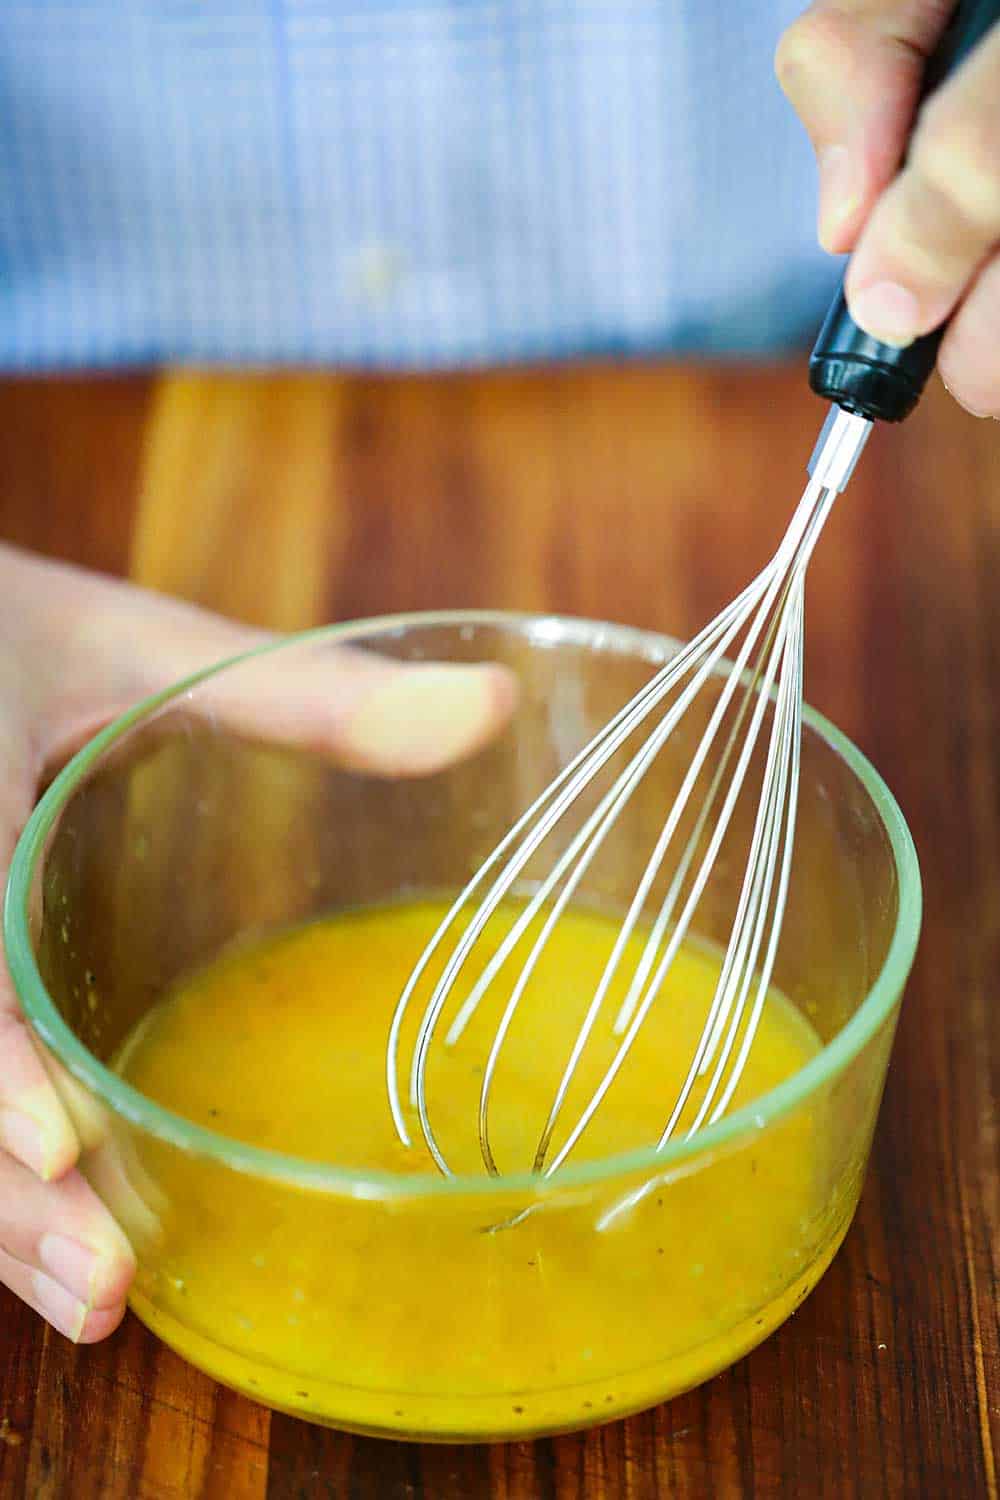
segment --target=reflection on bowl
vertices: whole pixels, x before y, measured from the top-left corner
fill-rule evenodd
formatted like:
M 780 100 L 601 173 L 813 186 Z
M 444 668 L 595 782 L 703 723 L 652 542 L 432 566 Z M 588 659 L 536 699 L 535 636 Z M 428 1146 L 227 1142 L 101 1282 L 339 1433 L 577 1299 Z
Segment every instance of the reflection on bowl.
M 550 1179 L 532 1178 L 511 1155 L 492 1179 L 459 1147 L 459 1175 L 447 1179 L 385 1135 L 387 1103 L 357 1060 L 381 1059 L 387 1010 L 373 993 L 372 924 L 389 907 L 408 930 L 395 949 L 396 976 L 415 957 L 432 912 L 418 904 L 461 886 L 526 804 L 677 647 L 662 637 L 579 621 L 469 613 L 368 621 L 291 641 L 205 674 L 131 713 L 78 756 L 41 802 L 15 854 L 6 912 L 7 947 L 17 989 L 81 1136 L 83 1169 L 131 1236 L 140 1260 L 132 1307 L 167 1342 L 220 1380 L 284 1410 L 363 1432 L 455 1441 L 522 1436 L 579 1427 L 644 1407 L 708 1378 L 768 1335 L 817 1283 L 848 1227 L 861 1188 L 899 1005 L 918 935 L 921 891 L 913 846 L 892 796 L 856 750 L 816 715 L 806 716 L 795 867 L 774 982 L 786 1001 L 783 1062 L 752 1076 L 723 1120 L 657 1153 L 614 1125 Z M 287 672 L 297 653 L 338 650 L 346 643 L 398 659 L 504 663 L 521 687 L 512 721 L 479 753 L 429 777 L 390 781 L 332 765 L 319 752 L 276 742 L 244 709 L 262 674 Z M 691 748 L 678 736 L 640 788 L 612 852 L 580 893 L 586 907 L 616 913 L 630 900 L 646 857 L 646 834 L 663 820 Z M 738 899 L 743 866 L 725 850 L 702 907 L 685 993 L 707 984 Z M 165 1015 L 190 1052 L 203 1023 L 202 1076 L 219 1079 L 225 1110 L 141 1059 L 135 1038 L 170 1038 Z M 271 1046 L 270 1073 L 246 1046 L 283 993 L 281 1020 L 300 1041 L 322 1010 L 324 963 L 331 982 L 328 1072 L 308 1061 L 323 1045 Z M 346 1095 L 305 1135 L 296 1136 L 322 1088 L 331 1099 L 340 1072 Z M 110 1067 L 131 1036 L 122 1070 L 148 1090 L 142 1094 Z M 349 1108 L 379 1129 L 346 1133 Z M 289 1093 L 291 1079 L 310 1076 L 313 1097 Z M 238 723 L 218 709 L 227 697 L 244 705 Z

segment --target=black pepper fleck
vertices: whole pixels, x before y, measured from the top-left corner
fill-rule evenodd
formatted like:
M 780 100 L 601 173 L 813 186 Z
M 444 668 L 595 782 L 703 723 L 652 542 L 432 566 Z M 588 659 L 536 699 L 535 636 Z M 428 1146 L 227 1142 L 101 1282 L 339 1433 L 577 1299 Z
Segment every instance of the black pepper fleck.
M 524 1410 L 523 1406 L 516 1405 L 511 1408 L 515 1414 L 523 1414 Z

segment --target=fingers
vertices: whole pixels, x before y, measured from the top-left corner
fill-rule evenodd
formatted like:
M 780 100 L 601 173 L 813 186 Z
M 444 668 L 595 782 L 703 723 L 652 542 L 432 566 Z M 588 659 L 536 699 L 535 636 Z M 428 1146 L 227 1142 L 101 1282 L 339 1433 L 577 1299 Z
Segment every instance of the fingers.
M 36 1050 L 19 1007 L 5 962 L 0 958 L 0 1152 L 6 1151 L 45 1181 L 63 1176 L 75 1162 L 79 1151 L 76 1136 Z M 18 826 L 24 818 L 0 814 L 0 890 L 5 883 L 6 871 Z M 0 782 L 6 781 L 10 788 L 11 768 L 0 758 Z
M 125 1297 L 135 1271 L 135 1259 L 125 1237 L 84 1179 L 75 1170 L 56 1183 L 42 1183 L 34 1174 L 8 1156 L 0 1155 L 0 1280 L 50 1322 L 58 1330 L 76 1342 L 95 1342 L 114 1330 L 124 1313 Z
M 954 0 L 818 0 L 781 36 L 774 64 L 780 85 L 805 126 L 817 155 L 820 183 L 818 230 L 822 245 L 834 254 L 850 251 L 875 202 L 896 173 L 902 158 L 920 87 L 924 63 L 945 28 Z
M 846 277 L 845 291 L 852 316 L 869 334 L 901 347 L 937 327 L 951 314 L 973 276 L 1000 241 L 1000 24 L 924 106 L 912 139 L 906 166 L 881 197 L 863 231 Z
M 1000 418 L 1000 256 L 994 256 L 978 276 L 949 326 L 939 352 L 938 365 L 942 379 L 953 396 L 973 415 Z

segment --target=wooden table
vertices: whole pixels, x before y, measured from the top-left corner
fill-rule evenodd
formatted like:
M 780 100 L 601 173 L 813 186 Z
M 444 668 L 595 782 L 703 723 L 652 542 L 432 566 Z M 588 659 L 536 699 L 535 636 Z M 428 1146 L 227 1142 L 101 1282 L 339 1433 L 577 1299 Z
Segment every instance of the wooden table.
M 876 434 L 811 569 L 806 694 L 860 742 L 896 790 L 916 836 L 926 883 L 926 927 L 900 1030 L 866 1190 L 856 1222 L 832 1269 L 793 1320 L 737 1367 L 660 1409 L 582 1436 L 488 1448 L 394 1445 L 342 1436 L 263 1410 L 190 1369 L 131 1319 L 105 1346 L 75 1349 L 0 1291 L 0 1496 L 64 1500 L 284 1500 L 312 1496 L 450 1500 L 604 1497 L 924 1497 L 941 1500 L 997 1495 L 994 1451 L 1000 1426 L 997 1315 L 997 1086 L 1000 945 L 1000 430 L 963 415 L 936 389 L 906 427 Z M 201 377 L 0 385 L 0 536 L 284 628 L 392 609 L 469 605 L 555 608 L 689 634 L 746 581 L 785 525 L 821 415 L 800 369 L 728 371 L 643 368 L 379 382 L 315 376 L 251 380 Z

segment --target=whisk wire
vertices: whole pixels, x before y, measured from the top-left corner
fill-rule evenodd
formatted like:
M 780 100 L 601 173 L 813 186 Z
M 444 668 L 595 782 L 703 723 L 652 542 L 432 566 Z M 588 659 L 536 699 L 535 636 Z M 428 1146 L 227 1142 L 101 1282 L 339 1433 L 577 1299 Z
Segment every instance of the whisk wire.
M 686 652 L 684 662 L 678 657 L 654 680 L 655 694 L 641 694 L 643 713 L 633 719 L 628 704 L 611 726 L 622 725 L 609 742 L 605 740 L 607 730 L 595 737 L 577 759 L 576 765 L 585 760 L 571 787 L 565 788 L 557 811 L 553 808 L 529 837 L 516 859 L 515 878 L 583 788 L 589 785 L 644 718 L 659 706 L 691 667 Z M 641 777 L 632 778 L 639 761 L 644 768 L 656 756 L 648 743 L 627 766 L 568 848 L 478 983 L 474 986 L 447 1033 L 446 1044 L 451 1046 L 457 1041 L 497 971 L 514 947 L 559 878 L 624 787 L 630 792 Z M 713 643 L 709 672 L 740 628 L 736 626 Z M 703 665 L 698 676 L 675 706 L 686 708 L 708 674 Z M 730 622 L 720 616 L 716 622 L 720 627 Z M 675 717 L 667 727 L 669 732 L 677 721 Z M 657 749 L 663 741 L 655 739 Z M 661 723 L 658 736 L 665 726 Z M 639 697 L 631 702 L 638 705 Z
M 789 889 L 800 774 L 805 571 L 831 507 L 849 476 L 871 424 L 849 413 L 832 413 L 810 465 L 810 480 L 771 559 L 740 595 L 675 656 L 577 753 L 499 842 L 456 898 L 416 964 L 393 1012 L 386 1053 L 387 1088 L 396 1131 L 405 1145 L 412 1143 L 400 1092 L 400 1055 L 405 1018 L 432 960 L 474 895 L 480 898 L 433 983 L 417 1027 L 408 1072 L 408 1097 L 427 1147 L 442 1173 L 452 1175 L 427 1107 L 427 1071 L 431 1047 L 460 976 L 498 907 L 523 879 L 532 859 L 636 731 L 662 709 L 658 720 L 586 814 L 482 967 L 445 1031 L 444 1045 L 453 1047 L 537 919 L 542 920 L 501 1010 L 485 1060 L 478 1101 L 479 1150 L 488 1174 L 498 1174 L 489 1121 L 497 1071 L 511 1028 L 553 932 L 627 805 L 712 675 L 720 680 L 719 690 L 573 1041 L 537 1144 L 532 1170 L 544 1178 L 558 1170 L 582 1137 L 618 1074 L 663 986 L 709 885 L 757 749 L 769 703 L 773 706 L 748 854 L 717 982 L 685 1077 L 657 1142 L 661 1149 L 678 1129 L 700 1077 L 707 1080 L 685 1129 L 688 1136 L 723 1115 L 740 1084 L 771 984 Z M 714 749 L 716 759 L 679 855 L 665 879 L 667 887 L 613 1022 L 611 1058 L 556 1151 L 552 1144 L 584 1054 L 640 920 L 702 780 Z M 720 753 L 716 743 L 728 714 L 731 718 Z
M 698 1072 L 707 1073 L 727 1022 L 729 1026 L 714 1073 L 686 1134 L 694 1134 L 708 1117 L 725 1072 L 745 1014 L 747 998 L 757 969 L 758 958 L 771 914 L 770 931 L 780 928 L 780 912 L 771 913 L 771 901 L 782 831 L 787 828 L 787 845 L 794 835 L 794 805 L 785 802 L 792 740 L 796 732 L 795 671 L 801 616 L 794 600 L 786 641 L 781 692 L 769 753 L 776 761 L 765 777 L 765 794 L 759 807 L 755 835 L 756 850 L 749 861 L 743 888 L 751 887 L 743 920 L 734 922 L 729 946 L 739 932 L 739 945 L 726 997 Z M 747 1028 L 751 1044 L 770 980 L 769 971 L 762 990 L 758 983 L 757 1004 L 752 1008 Z M 735 1090 L 749 1051 L 749 1045 L 740 1049 L 726 1084 Z
M 738 1057 L 718 1103 L 710 1116 L 712 1124 L 722 1116 L 728 1107 L 744 1069 L 771 982 L 787 899 L 794 846 L 797 801 L 800 774 L 803 631 L 799 628 L 795 648 L 795 665 L 796 685 L 794 689 L 793 724 L 789 733 L 790 745 L 790 763 L 788 775 L 788 797 L 785 813 L 785 835 L 781 871 L 767 950 L 760 972 L 754 1009 L 742 1040 Z
M 523 966 L 496 1033 L 483 1077 L 480 1102 L 481 1149 L 488 1168 L 495 1165 L 488 1135 L 488 1100 L 496 1063 L 514 1015 L 554 927 L 629 798 L 686 711 L 700 685 L 696 678 L 686 693 L 672 708 L 644 748 L 631 762 L 582 831 L 582 843 L 591 838 L 559 896 Z M 623 950 L 679 823 L 726 706 L 723 701 L 698 749 L 644 875 L 579 1032 L 536 1153 L 534 1170 L 540 1171 L 555 1122 L 579 1060 L 616 973 Z M 566 856 L 537 894 L 522 919 L 526 924 L 549 895 L 567 861 Z M 513 948 L 517 927 L 513 928 L 506 949 L 500 948 L 492 973 L 487 970 L 469 1000 L 476 1003 L 499 967 L 498 960 Z
M 514 824 L 461 891 L 420 956 L 397 1003 L 390 1026 L 386 1057 L 386 1080 L 390 1109 L 398 1136 L 406 1147 L 412 1144 L 398 1088 L 400 1042 L 404 1020 L 423 974 L 462 910 L 509 849 L 547 805 L 559 802 L 559 811 L 552 817 L 511 875 L 473 920 L 436 986 L 431 1007 L 420 1030 L 414 1052 L 409 1091 L 411 1104 L 417 1104 L 417 1071 L 456 974 L 477 937 L 542 838 L 591 777 L 590 760 L 600 751 L 599 769 L 691 668 L 698 656 L 761 591 L 764 581 L 758 577 L 687 645 L 680 650 L 628 704 L 583 747 Z M 467 1001 L 448 1034 L 448 1042 L 457 1041 L 475 1006 Z M 439 1168 L 446 1173 L 451 1169 L 427 1141 Z
M 547 1169 L 548 1174 L 557 1170 L 575 1146 L 592 1119 L 622 1067 L 686 936 L 692 916 L 702 897 L 731 818 L 757 738 L 783 646 L 780 636 L 773 647 L 758 691 L 750 729 L 742 747 L 736 769 L 699 870 L 657 969 L 605 1073 L 559 1151 Z M 696 1076 L 702 1051 L 720 1002 L 719 986 L 687 1079 L 673 1115 L 679 1118 Z M 739 658 L 722 692 L 732 691 L 739 680 Z
M 624 1039 L 565 1144 L 548 1169 L 553 1172 L 576 1144 L 614 1080 L 673 963 L 706 886 L 745 777 L 780 660 L 784 659 L 790 619 L 784 612 L 788 597 L 795 588 L 798 568 L 826 494 L 820 485 L 809 486 L 783 543 L 766 575 L 772 579 L 724 688 L 643 875 L 570 1054 L 537 1149 L 533 1169 L 540 1172 L 570 1086 L 627 943 L 640 916 L 693 787 L 748 658 L 777 597 L 778 604 L 707 797 L 644 950 L 620 1014 L 629 1018 L 623 1025 Z M 740 968 L 731 984 L 734 957 L 742 959 L 756 926 L 753 919 L 757 905 L 750 903 L 762 832 L 771 809 L 768 798 L 759 807 L 753 847 L 731 941 L 696 1057 L 664 1134 L 667 1139 L 683 1110 L 696 1077 L 707 1070 L 732 1003 L 733 984 L 739 984 Z M 643 999 L 638 998 L 653 964 L 721 782 L 749 703 L 756 693 L 756 709 L 713 838 L 667 950 Z M 776 712 L 764 783 L 772 789 L 776 750 L 782 743 L 783 717 Z M 782 569 L 783 552 L 791 553 L 791 571 Z M 479 1116 L 482 1123 L 487 1086 L 485 1079 Z M 760 936 L 752 947 L 751 963 L 760 947 Z M 750 925 L 744 921 L 750 904 Z M 769 663 L 760 683 L 765 658 Z
M 567 869 L 580 856 L 584 863 L 574 874 L 568 900 L 623 806 L 744 622 L 739 618 L 726 624 L 690 682 L 647 743 L 625 769 L 571 842 L 518 918 L 477 981 L 447 1036 L 453 1044 L 488 988 Z M 626 713 L 618 730 L 599 748 L 594 761 L 580 766 L 571 782 L 561 790 L 489 892 L 457 946 L 436 985 L 418 1031 L 411 1073 L 411 1090 L 426 1143 L 439 1167 L 445 1162 L 429 1119 L 426 1103 L 426 1062 L 436 1026 L 462 965 L 488 921 L 534 853 L 579 794 L 637 726 Z M 484 1072 L 483 1095 L 492 1081 L 500 1049 L 525 986 L 521 985 L 507 1006 Z M 658 695 L 643 706 L 642 718 L 647 716 L 693 665 L 687 660 L 672 683 L 665 676 Z M 486 1170 L 497 1171 L 485 1133 L 480 1144 Z M 589 854 L 580 854 L 593 836 L 598 842 Z M 550 922 L 544 935 L 545 940 L 555 922 Z
M 772 644 L 780 619 L 780 614 L 775 616 L 763 644 L 760 658 L 748 677 L 741 702 L 716 768 L 695 825 L 679 861 L 673 880 L 652 928 L 648 942 L 614 1025 L 614 1034 L 621 1035 L 627 1027 L 637 1005 L 641 991 L 660 946 L 678 897 L 716 801 L 747 713 L 757 697 L 765 654 Z

